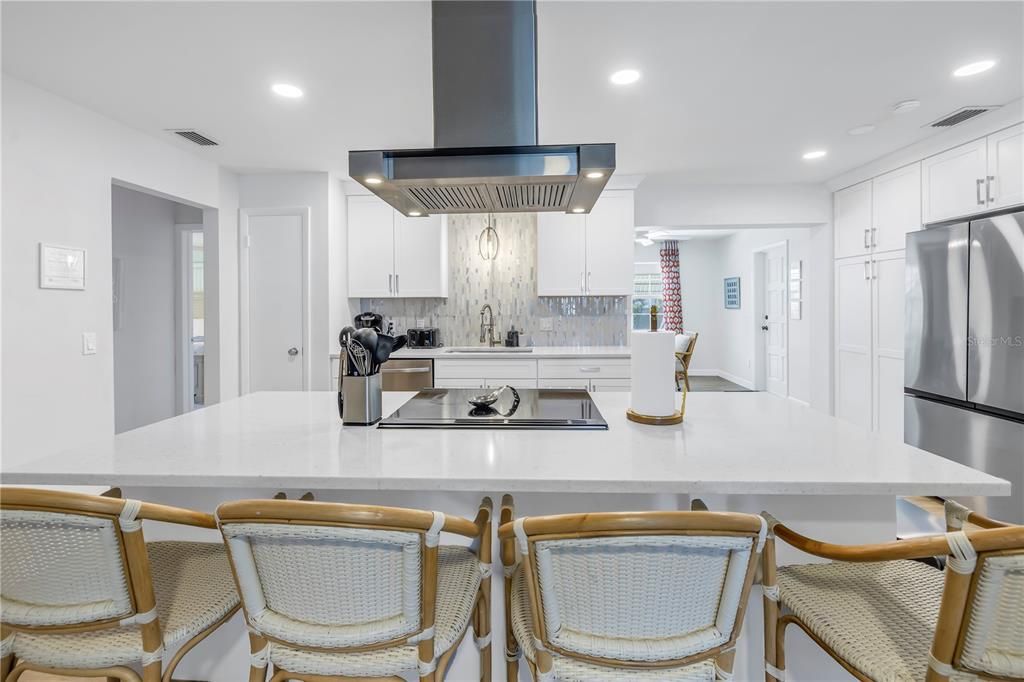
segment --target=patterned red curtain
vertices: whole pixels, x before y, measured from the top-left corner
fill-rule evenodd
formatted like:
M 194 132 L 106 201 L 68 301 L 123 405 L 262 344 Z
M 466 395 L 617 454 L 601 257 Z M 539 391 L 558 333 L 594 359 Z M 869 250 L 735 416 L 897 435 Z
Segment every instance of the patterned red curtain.
M 661 241 L 660 256 L 660 261 L 663 291 L 663 318 L 662 329 L 680 334 L 683 330 L 683 315 L 681 299 L 678 241 Z

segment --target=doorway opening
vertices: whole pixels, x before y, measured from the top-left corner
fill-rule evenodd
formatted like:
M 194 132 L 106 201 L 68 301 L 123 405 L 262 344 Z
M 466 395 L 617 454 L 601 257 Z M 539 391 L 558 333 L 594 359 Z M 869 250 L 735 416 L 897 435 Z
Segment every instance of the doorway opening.
M 204 209 L 161 194 L 115 181 L 111 188 L 112 316 L 115 434 L 179 415 L 207 403 L 205 348 L 206 326 L 205 280 L 210 275 L 204 254 Z

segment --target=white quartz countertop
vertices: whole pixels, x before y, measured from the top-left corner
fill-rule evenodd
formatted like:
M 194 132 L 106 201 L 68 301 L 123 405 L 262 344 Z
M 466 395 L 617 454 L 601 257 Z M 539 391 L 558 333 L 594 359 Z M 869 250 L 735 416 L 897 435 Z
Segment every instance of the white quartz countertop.
M 630 350 L 629 346 L 533 346 L 524 351 L 523 347 L 511 351 L 501 346 L 492 347 L 445 346 L 438 348 L 403 348 L 392 354 L 391 359 L 443 358 L 469 358 L 486 359 L 496 357 L 503 359 L 516 358 L 530 359 L 535 358 L 630 358 Z M 477 350 L 462 350 L 470 348 L 480 348 Z M 340 355 L 335 353 L 331 356 L 335 358 Z
M 625 420 L 629 393 L 595 393 L 592 397 L 610 426 L 607 431 L 502 430 L 414 430 L 345 426 L 339 421 L 335 392 L 255 393 L 59 453 L 35 456 L 18 463 L 5 458 L 0 476 L 5 484 L 78 485 L 232 488 L 272 487 L 321 489 L 508 492 L 600 492 L 761 494 L 1008 495 L 1010 483 L 766 393 L 690 393 L 683 425 L 663 427 L 643 426 Z M 412 393 L 383 393 L 385 416 L 405 402 Z

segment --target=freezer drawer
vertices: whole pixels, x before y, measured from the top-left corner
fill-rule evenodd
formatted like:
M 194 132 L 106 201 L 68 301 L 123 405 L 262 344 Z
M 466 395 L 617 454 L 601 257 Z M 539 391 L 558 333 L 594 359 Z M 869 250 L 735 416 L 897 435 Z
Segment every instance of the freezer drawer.
M 393 359 L 381 365 L 382 382 L 384 391 L 418 391 L 422 389 L 433 387 L 433 359 L 419 359 L 413 360 Z
M 933 228 L 907 234 L 906 249 L 905 360 L 904 371 L 905 388 L 965 401 L 967 393 L 968 268 L 968 223 L 962 223 L 946 227 Z
M 1007 480 L 1011 482 L 1011 495 L 1006 497 L 955 498 L 964 504 L 987 516 L 1010 523 L 1024 523 L 1024 423 L 1009 420 L 923 398 L 905 395 L 905 441 L 909 444 Z
M 970 280 L 968 346 L 968 400 L 989 407 L 1024 415 L 1024 213 L 1016 213 L 971 222 L 970 228 Z

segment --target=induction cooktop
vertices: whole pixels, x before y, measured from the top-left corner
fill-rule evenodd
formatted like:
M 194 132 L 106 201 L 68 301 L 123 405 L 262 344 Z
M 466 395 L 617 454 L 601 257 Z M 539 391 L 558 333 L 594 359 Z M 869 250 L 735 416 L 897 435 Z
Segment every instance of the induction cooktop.
M 496 401 L 489 406 L 475 405 L 470 401 L 488 393 L 490 389 L 447 389 L 435 388 L 422 390 L 380 423 L 378 428 L 517 429 L 558 429 L 607 430 L 607 423 L 587 391 L 566 389 L 517 389 L 507 387 L 500 391 Z

